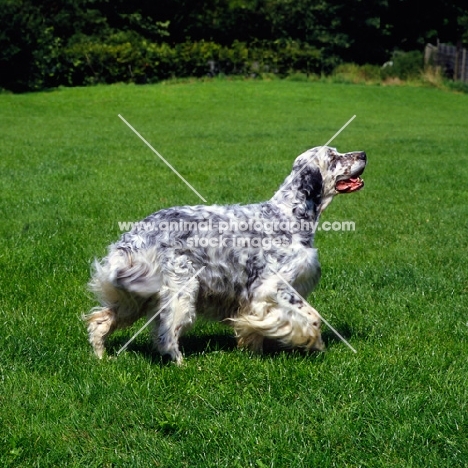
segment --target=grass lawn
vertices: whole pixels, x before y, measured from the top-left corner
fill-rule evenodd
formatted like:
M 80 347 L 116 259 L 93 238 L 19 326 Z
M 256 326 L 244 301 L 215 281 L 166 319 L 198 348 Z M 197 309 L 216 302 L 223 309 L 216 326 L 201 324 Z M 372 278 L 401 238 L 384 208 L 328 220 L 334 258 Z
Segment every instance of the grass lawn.
M 96 467 L 447 467 L 466 466 L 468 455 L 468 96 L 426 88 L 368 86 L 282 81 L 223 81 L 133 86 L 121 85 L 58 90 L 26 95 L 0 94 L 0 245 L 0 465 L 18 467 L 73 466 Z M 323 270 L 321 283 L 308 301 L 357 348 L 356 355 L 323 326 L 327 352 L 311 354 L 283 351 L 257 356 L 236 349 L 229 328 L 201 322 L 182 341 L 186 365 L 180 369 L 152 354 L 146 331 L 116 358 L 116 352 L 142 324 L 113 335 L 107 348 L 111 357 L 100 362 L 93 357 L 80 316 L 96 304 L 86 290 L 91 259 L 102 256 L 120 234 L 118 222 L 138 220 L 162 207 L 200 203 L 200 199 L 169 170 L 116 116 L 120 113 L 211 203 L 249 203 L 269 199 L 289 172 L 295 157 L 307 148 L 323 144 L 354 115 L 358 117 L 332 142 L 340 151 L 366 150 L 369 161 L 364 177 L 367 186 L 358 194 L 338 196 L 322 216 L 322 221 L 354 221 L 354 232 L 318 231 L 316 238 Z

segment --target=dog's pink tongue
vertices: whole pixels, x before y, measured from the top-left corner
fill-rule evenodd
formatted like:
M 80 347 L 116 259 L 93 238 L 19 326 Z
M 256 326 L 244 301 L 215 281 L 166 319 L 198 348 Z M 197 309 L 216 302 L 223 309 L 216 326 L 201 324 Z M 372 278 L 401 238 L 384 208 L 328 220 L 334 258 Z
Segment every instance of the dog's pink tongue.
M 358 190 L 363 187 L 363 181 L 359 177 L 357 178 L 352 178 L 344 180 L 337 182 L 336 186 L 336 190 L 339 192 L 350 192 Z

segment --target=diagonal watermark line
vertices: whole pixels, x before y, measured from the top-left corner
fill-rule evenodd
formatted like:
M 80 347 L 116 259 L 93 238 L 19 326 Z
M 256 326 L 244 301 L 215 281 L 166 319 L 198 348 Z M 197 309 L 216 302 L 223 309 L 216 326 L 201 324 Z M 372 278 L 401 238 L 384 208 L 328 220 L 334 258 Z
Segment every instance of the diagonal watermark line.
M 343 125 L 327 142 L 322 146 L 327 146 L 343 131 L 356 117 L 356 115 L 353 115 L 348 121 L 348 122 Z
M 314 310 L 315 314 L 316 312 L 320 318 L 336 335 L 341 340 L 355 353 L 357 353 L 356 349 L 326 320 L 322 317 L 320 313 L 309 304 L 296 290 L 279 272 L 275 272 L 276 275 L 292 290 L 297 294 L 304 303 L 307 306 Z
M 121 114 L 118 114 L 118 116 L 138 137 L 158 156 L 177 176 L 206 204 L 207 200 L 179 173 L 159 152 L 139 133 Z
M 123 345 L 117 353 L 117 356 L 128 347 L 128 346 L 147 326 L 167 307 L 172 304 L 175 298 L 177 298 L 180 293 L 183 292 L 186 287 L 200 274 L 202 270 L 207 267 L 203 266 L 184 284 L 176 294 L 174 294 L 168 304 L 167 304 L 156 312 L 127 342 Z
M 344 130 L 356 117 L 356 115 L 354 115 L 323 145 L 320 147 L 319 152 L 324 150 L 323 149 L 326 147 Z M 289 183 L 290 185 L 296 179 L 307 166 L 305 164 L 302 169 L 293 177 Z M 282 191 L 287 190 L 285 187 Z

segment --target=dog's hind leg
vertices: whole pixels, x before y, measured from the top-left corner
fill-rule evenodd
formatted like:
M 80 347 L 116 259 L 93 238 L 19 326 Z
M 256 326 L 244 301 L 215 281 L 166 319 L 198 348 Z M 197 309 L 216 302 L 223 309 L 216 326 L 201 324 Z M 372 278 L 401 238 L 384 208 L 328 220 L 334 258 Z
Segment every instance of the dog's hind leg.
M 89 335 L 89 340 L 97 357 L 102 359 L 105 349 L 104 345 L 106 337 L 112 333 L 115 330 L 116 326 L 117 317 L 114 311 L 106 307 L 96 309 L 89 314 L 84 316 L 83 319 L 87 324 L 87 328 Z
M 131 325 L 136 321 L 148 314 L 148 310 L 152 310 L 157 307 L 158 299 L 158 293 L 161 284 L 160 277 L 160 264 L 157 250 L 155 248 L 138 251 L 133 251 L 112 247 L 108 256 L 99 262 L 95 261 L 93 267 L 93 274 L 88 287 L 97 297 L 102 307 L 93 309 L 90 314 L 83 316 L 83 320 L 87 323 L 89 339 L 97 356 L 102 359 L 104 351 L 104 341 L 114 330 L 125 328 Z
M 198 283 L 194 281 L 181 291 L 176 291 L 166 287 L 161 290 L 160 296 L 161 306 L 159 316 L 157 322 L 159 326 L 153 330 L 153 341 L 158 350 L 161 355 L 168 355 L 179 365 L 183 362 L 183 357 L 180 351 L 178 341 L 183 331 L 192 325 L 195 320 L 196 315 L 195 310 L 196 297 L 198 290 Z
M 161 355 L 169 355 L 177 364 L 181 364 L 183 359 L 182 354 L 179 349 L 179 345 L 178 340 L 184 330 L 194 323 L 196 316 L 196 305 L 199 289 L 199 282 L 194 274 L 194 270 L 190 262 L 183 256 L 172 262 L 172 271 L 168 271 L 164 279 L 165 284 L 161 289 L 159 293 L 159 317 L 154 321 L 156 326 L 153 329 L 153 343 Z M 148 318 L 153 314 L 150 312 Z

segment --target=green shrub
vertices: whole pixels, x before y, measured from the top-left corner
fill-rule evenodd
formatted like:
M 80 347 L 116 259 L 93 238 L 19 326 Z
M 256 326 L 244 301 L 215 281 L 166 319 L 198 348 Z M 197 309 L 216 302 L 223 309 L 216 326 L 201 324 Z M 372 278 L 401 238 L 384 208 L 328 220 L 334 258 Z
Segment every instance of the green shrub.
M 342 64 L 335 68 L 332 75 L 334 81 L 338 81 L 351 83 L 374 82 L 380 82 L 380 67 L 375 65 L 371 65 L 367 64 L 363 65 L 359 65 L 352 63 L 348 63 L 346 64 Z
M 446 80 L 446 83 L 447 87 L 452 90 L 458 92 L 467 93 L 468 95 L 468 84 L 467 82 Z
M 272 43 L 258 42 L 251 45 L 236 41 L 229 47 L 206 41 L 186 42 L 172 46 L 165 43 L 159 44 L 149 42 L 133 34 L 121 33 L 110 37 L 105 43 L 92 41 L 88 39 L 75 43 L 64 50 L 62 55 L 59 81 L 63 84 L 72 86 L 99 83 L 126 82 L 144 83 L 155 82 L 173 77 L 196 77 L 220 75 L 233 75 L 256 76 L 266 73 L 272 73 L 282 76 L 297 72 L 307 73 L 320 71 L 321 63 L 320 51 L 308 45 L 290 41 L 284 41 Z
M 398 78 L 402 80 L 409 80 L 419 78 L 423 70 L 424 65 L 423 58 L 423 53 L 419 51 L 404 52 L 396 51 L 393 55 L 392 60 L 385 65 L 382 69 L 381 74 L 382 79 L 392 78 L 390 77 Z
M 58 71 L 59 63 L 57 59 L 62 42 L 60 38 L 55 35 L 53 27 L 46 25 L 38 12 L 38 8 L 28 2 L 9 1 L 1 3 L 0 12 L 0 87 L 17 92 L 40 89 L 49 86 L 50 80 Z

